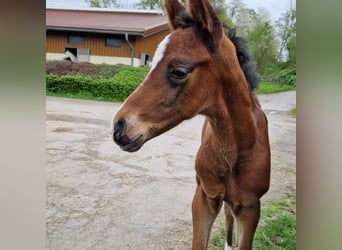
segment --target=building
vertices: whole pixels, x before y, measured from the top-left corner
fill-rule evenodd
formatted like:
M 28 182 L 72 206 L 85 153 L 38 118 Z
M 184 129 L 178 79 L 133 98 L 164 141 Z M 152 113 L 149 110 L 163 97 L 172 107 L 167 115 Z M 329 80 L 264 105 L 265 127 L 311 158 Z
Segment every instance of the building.
M 133 11 L 102 9 L 93 8 L 85 9 L 56 9 L 48 8 L 46 11 L 46 56 L 47 60 L 58 60 L 67 59 L 75 61 L 84 62 L 84 61 L 98 64 L 102 63 L 113 64 L 122 64 L 136 66 L 145 65 L 149 63 L 153 57 L 156 48 L 159 43 L 169 32 L 167 17 L 160 12 L 144 11 Z

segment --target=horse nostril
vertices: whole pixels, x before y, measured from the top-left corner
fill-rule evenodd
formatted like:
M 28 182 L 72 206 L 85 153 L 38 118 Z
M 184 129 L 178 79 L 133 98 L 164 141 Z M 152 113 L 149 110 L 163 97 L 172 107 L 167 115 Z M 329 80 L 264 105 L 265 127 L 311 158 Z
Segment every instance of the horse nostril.
M 117 123 L 114 124 L 114 132 L 113 136 L 115 141 L 117 142 L 118 141 L 122 138 L 126 131 L 126 121 L 122 118 L 120 119 L 119 119 Z

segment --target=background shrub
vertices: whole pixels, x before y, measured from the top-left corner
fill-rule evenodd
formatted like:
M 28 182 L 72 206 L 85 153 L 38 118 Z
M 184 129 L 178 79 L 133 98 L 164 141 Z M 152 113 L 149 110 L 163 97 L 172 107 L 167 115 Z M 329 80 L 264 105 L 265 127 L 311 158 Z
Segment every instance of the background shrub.
M 126 66 L 115 66 L 117 67 L 110 66 L 108 67 L 103 65 L 97 66 L 98 69 L 102 67 L 102 74 L 98 75 L 88 75 L 83 71 L 82 73 L 87 76 L 82 76 L 80 72 L 67 75 L 61 74 L 66 72 L 69 65 L 67 62 L 64 66 L 63 70 L 55 69 L 49 72 L 55 72 L 55 74 L 48 74 L 46 77 L 46 89 L 47 95 L 78 96 L 84 96 L 113 101 L 123 102 L 128 96 L 131 93 L 135 90 L 139 83 L 143 81 L 147 71 L 147 67 L 140 67 L 138 68 Z M 62 64 L 56 64 L 57 68 Z M 109 78 L 111 75 L 115 75 L 113 77 Z M 103 77 L 106 75 L 107 78 Z M 57 71 L 59 75 L 56 74 Z
M 296 86 L 296 67 L 295 65 L 289 66 L 283 63 L 279 63 L 277 64 L 275 63 L 266 69 L 263 76 L 262 75 L 261 80 L 265 82 L 269 82 L 280 85 L 285 85 Z
M 50 60 L 52 61 L 47 61 L 46 66 L 46 74 L 50 74 L 59 76 L 70 75 L 79 75 L 92 77 L 96 76 L 98 70 L 96 65 L 91 63 L 85 62 L 77 62 L 77 63 L 66 60 Z
M 287 68 L 280 71 L 272 77 L 271 81 L 279 84 L 283 84 L 287 85 L 296 86 L 296 68 Z
M 48 60 L 46 63 L 46 74 L 49 75 L 63 76 L 68 75 L 79 75 L 89 77 L 93 79 L 103 79 L 101 78 L 108 79 L 114 77 L 121 69 L 128 66 L 120 65 L 96 64 L 85 62 L 72 62 L 68 60 Z
M 102 64 L 100 64 L 95 66 L 97 67 L 97 72 L 95 78 L 98 79 L 108 79 L 113 77 L 123 68 L 127 67 L 128 66 L 120 65 L 114 65 Z

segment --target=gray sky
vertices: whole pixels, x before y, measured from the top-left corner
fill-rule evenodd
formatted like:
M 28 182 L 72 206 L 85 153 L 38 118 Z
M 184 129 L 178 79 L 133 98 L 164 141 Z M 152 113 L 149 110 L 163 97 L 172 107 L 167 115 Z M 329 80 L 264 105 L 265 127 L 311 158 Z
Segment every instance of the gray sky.
M 280 17 L 281 13 L 283 13 L 288 9 L 290 0 L 243 0 L 243 1 L 247 6 L 248 8 L 252 8 L 257 11 L 261 8 L 265 9 L 269 12 L 271 20 L 274 22 L 276 20 Z M 85 1 L 86 0 L 46 0 L 46 7 L 69 7 L 73 8 L 82 7 L 88 7 L 88 6 Z M 227 3 L 230 0 L 226 0 Z

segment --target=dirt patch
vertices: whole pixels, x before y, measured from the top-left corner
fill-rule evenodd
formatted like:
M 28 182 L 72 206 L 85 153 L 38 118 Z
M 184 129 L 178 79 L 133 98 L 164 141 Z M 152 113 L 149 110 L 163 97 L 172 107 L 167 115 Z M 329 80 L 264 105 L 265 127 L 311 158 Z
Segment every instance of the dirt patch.
M 61 128 L 57 128 L 52 131 L 56 133 L 71 132 L 73 129 L 69 127 L 59 127 Z

